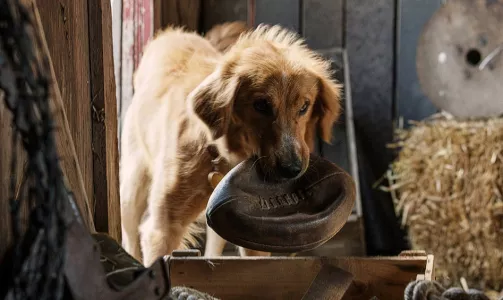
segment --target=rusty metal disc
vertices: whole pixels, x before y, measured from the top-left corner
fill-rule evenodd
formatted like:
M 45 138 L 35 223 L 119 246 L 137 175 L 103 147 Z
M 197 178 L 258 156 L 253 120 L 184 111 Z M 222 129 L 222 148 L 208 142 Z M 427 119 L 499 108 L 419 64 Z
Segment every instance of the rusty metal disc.
M 497 116 L 503 114 L 503 0 L 449 0 L 435 13 L 426 25 L 419 40 L 416 60 L 418 77 L 424 92 L 437 107 L 459 117 L 484 117 Z

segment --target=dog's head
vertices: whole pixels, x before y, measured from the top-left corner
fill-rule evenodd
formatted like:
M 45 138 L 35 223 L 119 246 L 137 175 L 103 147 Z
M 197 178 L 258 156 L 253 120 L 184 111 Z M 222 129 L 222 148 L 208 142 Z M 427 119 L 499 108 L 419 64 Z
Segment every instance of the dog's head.
M 314 146 L 317 132 L 325 142 L 330 143 L 332 135 L 332 128 L 340 113 L 340 86 L 330 79 L 330 63 L 308 49 L 297 35 L 277 26 L 272 27 L 261 25 L 254 31 L 243 35 L 225 55 L 221 63 L 214 72 L 203 81 L 190 95 L 190 104 L 194 112 L 209 128 L 215 140 L 225 135 L 229 151 L 237 152 L 244 158 L 257 157 L 257 164 L 264 174 L 277 179 L 288 179 L 300 177 L 308 167 L 310 152 Z

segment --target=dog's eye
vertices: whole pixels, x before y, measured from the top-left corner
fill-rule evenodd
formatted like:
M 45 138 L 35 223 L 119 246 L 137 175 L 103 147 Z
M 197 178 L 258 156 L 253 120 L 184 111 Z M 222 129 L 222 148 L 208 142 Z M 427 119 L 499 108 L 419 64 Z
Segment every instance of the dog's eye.
M 258 99 L 260 100 L 256 100 L 253 104 L 255 110 L 263 114 L 270 115 L 272 110 L 270 105 L 267 99 Z
M 299 111 L 299 115 L 303 115 L 307 112 L 309 105 L 309 101 L 306 101 Z

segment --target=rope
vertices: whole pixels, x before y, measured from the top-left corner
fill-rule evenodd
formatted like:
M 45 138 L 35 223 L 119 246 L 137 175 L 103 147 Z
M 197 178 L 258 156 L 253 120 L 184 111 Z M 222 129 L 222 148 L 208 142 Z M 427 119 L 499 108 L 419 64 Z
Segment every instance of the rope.
M 190 288 L 180 286 L 176 286 L 171 288 L 171 290 L 170 295 L 168 300 L 220 300 L 216 298 L 209 295 Z
M 12 269 L 7 298 L 15 300 L 19 299 L 56 300 L 62 299 L 64 291 L 64 262 L 66 225 L 63 216 L 63 205 L 69 196 L 63 180 L 63 175 L 60 168 L 55 144 L 54 129 L 49 102 L 49 94 L 50 80 L 48 76 L 50 67 L 47 57 L 41 53 L 42 43 L 31 14 L 18 0 L 2 0 L 0 4 L 0 75 L 0 88 L 4 93 L 4 98 L 7 108 L 12 112 L 13 122 L 12 159 L 11 163 L 12 179 L 10 183 L 9 199 L 13 234 L 13 247 L 10 260 Z M 20 140 L 27 155 L 27 162 L 19 196 L 16 191 L 17 167 L 17 156 L 16 147 Z M 23 204 L 31 208 L 26 231 L 21 239 L 20 208 Z
M 474 289 L 470 289 L 466 291 L 460 288 L 452 288 L 446 289 L 439 284 L 439 283 L 435 281 L 423 280 L 417 280 L 409 283 L 405 290 L 404 299 L 407 300 L 491 300 L 482 292 Z

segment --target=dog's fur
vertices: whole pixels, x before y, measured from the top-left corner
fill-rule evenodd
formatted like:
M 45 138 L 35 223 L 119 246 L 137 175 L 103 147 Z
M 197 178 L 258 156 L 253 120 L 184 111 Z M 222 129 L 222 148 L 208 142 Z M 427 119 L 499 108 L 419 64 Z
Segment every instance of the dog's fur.
M 220 51 L 205 38 L 179 28 L 169 28 L 158 34 L 147 46 L 134 79 L 135 94 L 124 120 L 121 153 L 120 186 L 123 247 L 133 256 L 149 265 L 157 258 L 183 246 L 194 235 L 190 225 L 201 219 L 212 190 L 207 177 L 212 170 L 211 157 L 206 149 L 209 143 L 216 144 L 222 157 L 232 166 L 250 157 L 257 157 L 257 165 L 268 177 L 280 179 L 285 177 L 281 171 L 297 163 L 298 167 L 288 178 L 300 176 L 307 168 L 309 153 L 314 147 L 317 131 L 325 142 L 330 142 L 333 125 L 340 113 L 339 85 L 331 80 L 330 63 L 308 49 L 297 35 L 277 26 L 259 25 L 256 29 L 242 34 L 230 48 L 226 46 Z M 225 241 L 209 229 L 205 255 L 221 255 Z M 261 252 L 239 249 L 243 255 L 268 255 Z

